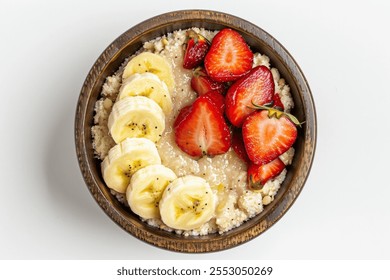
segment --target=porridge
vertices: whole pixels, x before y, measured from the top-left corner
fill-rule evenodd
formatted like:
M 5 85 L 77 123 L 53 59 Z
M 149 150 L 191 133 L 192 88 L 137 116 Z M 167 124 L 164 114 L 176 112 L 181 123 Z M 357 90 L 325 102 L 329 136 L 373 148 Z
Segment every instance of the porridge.
M 141 49 L 125 61 L 115 74 L 107 78 L 95 107 L 94 125 L 92 129 L 93 145 L 96 157 L 102 161 L 103 178 L 113 194 L 149 225 L 184 235 L 204 235 L 217 232 L 222 233 L 234 228 L 263 211 L 264 207 L 273 201 L 287 173 L 286 166 L 291 164 L 294 154 L 293 144 L 296 137 L 296 129 L 288 114 L 294 105 L 290 93 L 290 89 L 276 68 L 272 68 L 268 57 L 259 53 L 250 53 L 251 59 L 241 61 L 240 65 L 249 64 L 250 68 L 245 70 L 235 68 L 226 75 L 222 71 L 227 68 L 212 64 L 222 47 L 216 40 L 228 40 L 239 33 L 222 32 L 194 28 L 187 30 L 178 30 L 145 43 Z M 264 142 L 261 138 L 269 127 L 273 128 L 290 137 L 289 141 L 271 149 L 258 148 L 257 143 Z M 202 52 L 201 42 L 206 42 L 207 47 L 200 63 L 193 61 L 188 49 L 192 46 L 195 51 Z M 261 91 L 260 97 L 251 95 Z M 194 133 L 200 140 L 193 140 Z M 260 120 L 263 126 L 256 125 Z M 245 104 L 237 106 L 231 104 Z

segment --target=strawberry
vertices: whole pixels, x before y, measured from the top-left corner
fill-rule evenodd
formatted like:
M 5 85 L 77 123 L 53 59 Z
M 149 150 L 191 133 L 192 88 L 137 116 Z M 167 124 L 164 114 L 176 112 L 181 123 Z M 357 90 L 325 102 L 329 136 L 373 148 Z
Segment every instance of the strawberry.
M 247 163 L 251 162 L 250 161 L 245 149 L 245 147 L 243 141 L 242 134 L 241 130 L 237 129 L 234 129 L 233 131 L 232 142 L 232 147 L 235 152 L 240 159 Z
M 209 97 L 212 102 L 221 114 L 224 114 L 225 106 L 225 99 L 223 95 L 217 91 L 215 91 L 211 90 L 203 95 Z
M 280 174 L 285 168 L 285 164 L 278 157 L 267 164 L 261 165 L 250 163 L 248 169 L 247 174 L 248 186 L 250 189 L 259 190 L 264 186 L 267 181 L 274 178 Z
M 242 127 L 242 131 L 244 143 L 249 159 L 256 164 L 262 165 L 270 162 L 288 150 L 294 143 L 297 137 L 297 129 L 294 121 L 296 118 L 288 114 L 272 109 L 255 112 L 246 118 Z
M 275 93 L 273 97 L 273 108 L 274 108 L 280 111 L 284 111 L 284 106 L 282 102 L 281 103 L 280 95 L 277 93 Z
M 192 108 L 192 106 L 190 105 L 183 107 L 180 111 L 178 115 L 175 120 L 174 125 L 174 127 L 178 126 L 181 121 L 186 118 L 189 113 L 191 112 Z
M 194 71 L 193 76 L 191 79 L 191 87 L 198 95 L 202 95 L 212 90 L 215 90 L 221 93 L 223 93 L 225 89 L 224 84 L 219 82 L 214 81 L 209 77 L 204 69 L 200 67 L 199 67 Z
M 187 31 L 188 40 L 186 50 L 184 55 L 183 66 L 186 69 L 191 69 L 196 67 L 200 65 L 203 61 L 205 56 L 209 49 L 210 45 L 206 38 L 192 30 Z
M 191 156 L 198 157 L 205 155 L 213 156 L 227 152 L 231 144 L 231 138 L 230 131 L 221 112 L 216 107 L 212 100 L 208 96 L 204 95 L 196 99 L 192 105 L 188 107 L 184 107 L 175 121 L 174 125 L 175 141 L 179 148 Z
M 246 75 L 231 85 L 226 95 L 226 115 L 230 122 L 235 126 L 240 127 L 248 115 L 255 111 L 252 104 L 255 103 L 259 105 L 263 105 L 272 102 L 274 93 L 274 80 L 271 72 L 266 66 L 258 66 L 254 68 Z
M 234 81 L 247 73 L 252 68 L 253 60 L 253 54 L 249 47 L 243 38 L 238 32 L 228 28 L 225 28 L 218 32 L 213 39 L 209 50 L 204 60 L 204 64 L 207 74 L 214 80 L 220 82 Z

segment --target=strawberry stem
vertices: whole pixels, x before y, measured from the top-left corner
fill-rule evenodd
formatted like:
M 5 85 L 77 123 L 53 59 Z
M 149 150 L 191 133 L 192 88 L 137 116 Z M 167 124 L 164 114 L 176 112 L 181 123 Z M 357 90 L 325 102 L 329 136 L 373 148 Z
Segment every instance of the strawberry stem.
M 205 72 L 204 71 L 203 67 L 199 66 L 193 70 L 194 77 L 195 76 L 197 77 L 202 76 L 206 76 Z
M 279 119 L 281 117 L 284 115 L 285 116 L 289 119 L 296 125 L 300 127 L 305 122 L 300 122 L 295 116 L 289 113 L 278 110 L 279 109 L 269 107 L 265 105 L 258 105 L 251 101 L 253 107 L 249 106 L 247 107 L 249 108 L 257 110 L 268 110 L 269 113 L 268 114 L 269 117 L 273 117 L 273 116 Z
M 189 39 L 194 39 L 194 40 L 196 44 L 199 40 L 203 40 L 206 41 L 209 45 L 211 44 L 210 41 L 205 38 L 205 37 L 191 29 L 187 31 L 187 35 Z
M 262 185 L 260 181 L 258 182 L 255 181 L 252 175 L 250 175 L 249 178 L 248 182 L 249 184 L 249 188 L 253 190 L 258 191 L 263 190 L 261 189 L 265 186 L 263 185 Z

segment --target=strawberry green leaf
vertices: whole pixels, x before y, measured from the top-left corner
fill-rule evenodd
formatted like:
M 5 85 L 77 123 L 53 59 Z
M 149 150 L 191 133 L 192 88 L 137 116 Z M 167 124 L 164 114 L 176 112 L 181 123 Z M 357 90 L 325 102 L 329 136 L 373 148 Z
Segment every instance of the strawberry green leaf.
M 258 105 L 253 102 L 252 101 L 252 105 L 253 107 L 248 106 L 249 108 L 257 110 L 268 110 L 269 114 L 268 115 L 270 118 L 273 117 L 279 118 L 284 115 L 285 116 L 291 120 L 294 124 L 300 127 L 305 122 L 300 122 L 295 116 L 289 113 L 281 111 L 275 108 L 273 108 L 263 105 Z

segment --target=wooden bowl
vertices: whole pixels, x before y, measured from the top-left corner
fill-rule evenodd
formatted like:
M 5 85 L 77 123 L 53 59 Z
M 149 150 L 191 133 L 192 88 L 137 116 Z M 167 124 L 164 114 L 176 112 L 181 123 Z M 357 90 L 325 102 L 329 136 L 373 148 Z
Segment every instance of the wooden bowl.
M 107 215 L 122 228 L 137 238 L 158 247 L 174 251 L 195 253 L 216 251 L 230 248 L 248 241 L 258 236 L 274 224 L 282 217 L 295 201 L 302 189 L 308 176 L 313 160 L 316 143 L 316 114 L 312 96 L 307 82 L 300 68 L 285 48 L 269 34 L 260 28 L 249 22 L 240 18 L 220 12 L 201 10 L 186 10 L 167 13 L 149 19 L 129 29 L 107 47 L 92 67 L 82 87 L 77 106 L 75 122 L 75 143 L 80 168 L 86 184 L 94 198 Z M 91 128 L 93 124 L 94 107 L 106 78 L 114 73 L 119 67 L 125 58 L 137 51 L 145 42 L 174 30 L 190 28 L 191 27 L 201 27 L 211 30 L 217 30 L 227 27 L 237 30 L 246 40 L 253 51 L 257 51 L 267 55 L 270 59 L 272 66 L 278 68 L 281 75 L 291 87 L 291 92 L 295 105 L 292 113 L 300 120 L 305 122 L 294 145 L 296 151 L 292 165 L 288 167 L 287 176 L 273 202 L 265 207 L 263 212 L 243 224 L 239 227 L 223 234 L 212 234 L 205 236 L 196 236 L 185 237 L 152 227 L 140 221 L 139 217 L 126 208 L 113 197 L 103 181 L 100 166 L 100 161 L 94 158 L 92 143 Z

